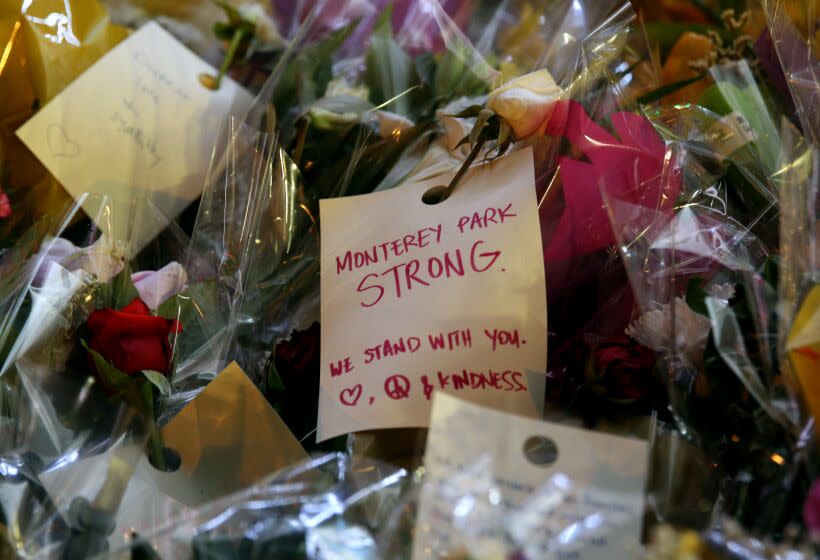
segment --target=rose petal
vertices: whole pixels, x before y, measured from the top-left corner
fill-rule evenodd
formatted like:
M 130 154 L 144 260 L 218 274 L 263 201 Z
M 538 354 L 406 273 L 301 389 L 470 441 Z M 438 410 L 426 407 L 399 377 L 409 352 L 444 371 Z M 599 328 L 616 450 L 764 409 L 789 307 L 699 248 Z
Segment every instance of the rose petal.
M 183 290 L 187 282 L 187 275 L 183 267 L 177 262 L 172 262 L 158 271 L 143 271 L 132 275 L 132 280 L 142 300 L 152 309 L 157 309 L 163 303 Z

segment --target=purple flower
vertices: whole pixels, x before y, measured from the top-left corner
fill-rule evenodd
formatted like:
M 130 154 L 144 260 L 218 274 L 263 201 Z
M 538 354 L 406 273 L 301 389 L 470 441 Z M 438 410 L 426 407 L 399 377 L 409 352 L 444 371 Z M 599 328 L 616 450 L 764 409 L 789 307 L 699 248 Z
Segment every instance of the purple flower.
M 45 279 L 52 264 L 59 264 L 78 251 L 78 249 L 74 244 L 67 240 L 62 238 L 52 238 L 44 240 L 38 252 L 33 258 L 37 268 L 34 276 L 33 285 L 36 287 L 41 287 Z
M 82 270 L 95 276 L 98 282 L 107 282 L 121 271 L 124 265 L 118 246 L 104 236 L 88 248 L 80 248 L 64 238 L 51 238 L 44 241 L 39 251 L 33 258 L 37 267 L 33 282 L 34 287 L 41 287 L 51 266 L 56 263 L 70 271 Z M 142 271 L 132 274 L 132 281 L 139 294 L 141 300 L 150 308 L 156 310 L 161 304 L 181 291 L 187 283 L 187 276 L 185 270 L 179 263 L 174 261 L 157 271 Z
M 172 262 L 157 271 L 143 271 L 132 274 L 132 280 L 142 301 L 151 309 L 156 309 L 163 303 L 183 290 L 187 282 L 187 276 L 183 267 L 177 262 Z
M 284 37 L 292 38 L 315 9 L 317 14 L 307 34 L 309 40 L 317 39 L 354 21 L 360 22 L 342 49 L 342 53 L 347 56 L 357 56 L 364 53 L 376 22 L 388 4 L 388 0 L 308 0 L 298 4 L 290 0 L 272 0 L 274 16 Z M 436 13 L 438 5 L 462 29 L 469 23 L 473 0 L 397 0 L 393 2 L 392 24 L 394 33 L 401 45 L 411 53 L 436 52 L 444 48 L 444 36 Z

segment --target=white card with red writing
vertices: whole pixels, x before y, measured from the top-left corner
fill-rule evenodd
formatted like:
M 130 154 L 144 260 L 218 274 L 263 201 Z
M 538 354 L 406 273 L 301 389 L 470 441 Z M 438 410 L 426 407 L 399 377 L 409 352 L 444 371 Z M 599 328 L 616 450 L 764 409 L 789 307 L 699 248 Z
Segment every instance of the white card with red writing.
M 362 430 L 428 426 L 433 391 L 443 390 L 491 407 L 538 417 L 542 412 L 546 364 L 547 320 L 543 254 L 534 182 L 533 157 L 530 147 L 471 170 L 447 200 L 431 206 L 422 202 L 422 195 L 433 187 L 449 184 L 449 175 L 369 195 L 321 200 L 321 375 L 317 440 L 321 441 L 334 436 Z
M 18 130 L 17 135 L 74 198 L 83 201 L 85 212 L 99 221 L 98 225 L 114 239 L 129 243 L 134 254 L 160 233 L 152 208 L 141 208 L 148 202 L 166 216 L 162 228 L 201 195 L 218 133 L 229 115 L 242 116 L 254 98 L 238 84 L 225 77 L 218 91 L 207 90 L 199 81 L 200 74 L 215 74 L 216 70 L 194 54 L 156 23 L 149 22 L 119 44 L 66 88 Z M 98 204 L 82 197 L 85 192 L 103 194 L 111 199 L 116 219 L 98 216 Z
M 560 425 L 488 409 L 439 392 L 435 397 L 424 460 L 425 477 L 421 488 L 414 543 L 413 560 L 448 558 L 509 558 L 599 560 L 629 560 L 642 557 L 640 543 L 644 504 L 644 486 L 648 462 L 648 446 L 645 440 L 620 437 Z

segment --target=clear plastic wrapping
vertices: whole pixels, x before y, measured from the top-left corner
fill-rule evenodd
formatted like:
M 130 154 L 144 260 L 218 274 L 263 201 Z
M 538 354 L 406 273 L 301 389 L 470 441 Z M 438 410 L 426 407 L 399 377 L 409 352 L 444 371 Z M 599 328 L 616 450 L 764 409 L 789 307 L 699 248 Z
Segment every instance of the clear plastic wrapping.
M 0 297 L 4 320 L 0 326 L 0 386 L 2 390 L 2 437 L 0 485 L 11 540 L 23 557 L 80 557 L 107 548 L 114 526 L 121 524 L 120 513 L 134 514 L 132 503 L 119 508 L 137 464 L 146 453 L 157 469 L 167 469 L 172 458 L 161 445 L 160 429 L 230 361 L 228 351 L 237 320 L 232 311 L 242 294 L 242 271 L 249 261 L 241 252 L 232 263 L 239 269 L 232 276 L 207 267 L 207 255 L 190 252 L 188 237 L 148 202 L 138 201 L 129 207 L 113 204 L 104 197 L 85 195 L 55 221 L 43 221 L 1 258 L 4 280 Z M 109 231 L 136 231 L 125 224 L 153 225 L 160 234 L 138 252 L 130 235 L 115 239 Z M 74 218 L 83 211 L 93 218 Z
M 269 477 L 244 491 L 206 505 L 182 517 L 169 519 L 112 557 L 120 558 L 141 551 L 159 559 L 292 557 L 297 558 L 383 558 L 386 543 L 392 538 L 388 521 L 400 508 L 410 477 L 406 471 L 375 461 L 355 461 L 346 455 L 338 453 L 318 456 Z

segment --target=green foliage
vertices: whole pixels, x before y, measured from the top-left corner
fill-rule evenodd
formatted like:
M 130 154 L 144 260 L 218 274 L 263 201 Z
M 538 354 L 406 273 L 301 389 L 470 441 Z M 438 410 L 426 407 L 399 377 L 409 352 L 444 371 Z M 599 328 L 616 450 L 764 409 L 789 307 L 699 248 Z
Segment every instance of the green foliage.
M 119 273 L 107 283 L 100 284 L 97 291 L 97 308 L 106 308 L 118 310 L 126 306 L 139 297 L 139 294 L 135 287 L 131 278 L 131 270 L 127 263 Z
M 159 372 L 151 370 L 142 370 L 142 373 L 148 381 L 158 389 L 160 393 L 165 396 L 170 395 L 171 391 L 170 383 L 165 375 Z
M 703 279 L 699 277 L 694 277 L 689 280 L 687 286 L 685 300 L 688 306 L 695 312 L 708 317 L 708 311 L 706 307 L 705 300 L 709 295 L 702 287 Z
M 296 116 L 316 100 L 324 96 L 328 84 L 333 77 L 332 70 L 332 56 L 353 31 L 358 22 L 354 21 L 330 34 L 320 41 L 303 49 L 287 63 L 273 96 L 273 101 L 280 119 L 280 126 L 289 133 Z
M 225 307 L 219 302 L 219 292 L 215 281 L 210 281 L 189 285 L 182 292 L 162 303 L 157 310 L 157 315 L 170 320 L 176 319 L 182 327 L 185 334 L 177 339 L 176 353 L 177 359 L 184 359 L 200 348 L 211 338 L 220 332 L 225 326 L 226 316 L 218 311 Z M 206 309 L 211 310 L 210 314 L 201 312 Z
M 388 7 L 383 11 L 375 28 L 366 57 L 365 81 L 370 91 L 370 100 L 377 105 L 388 104 L 383 108 L 408 117 L 418 116 L 413 109 L 411 88 L 419 88 L 421 83 L 414 62 L 393 38 L 391 22 L 392 8 Z

